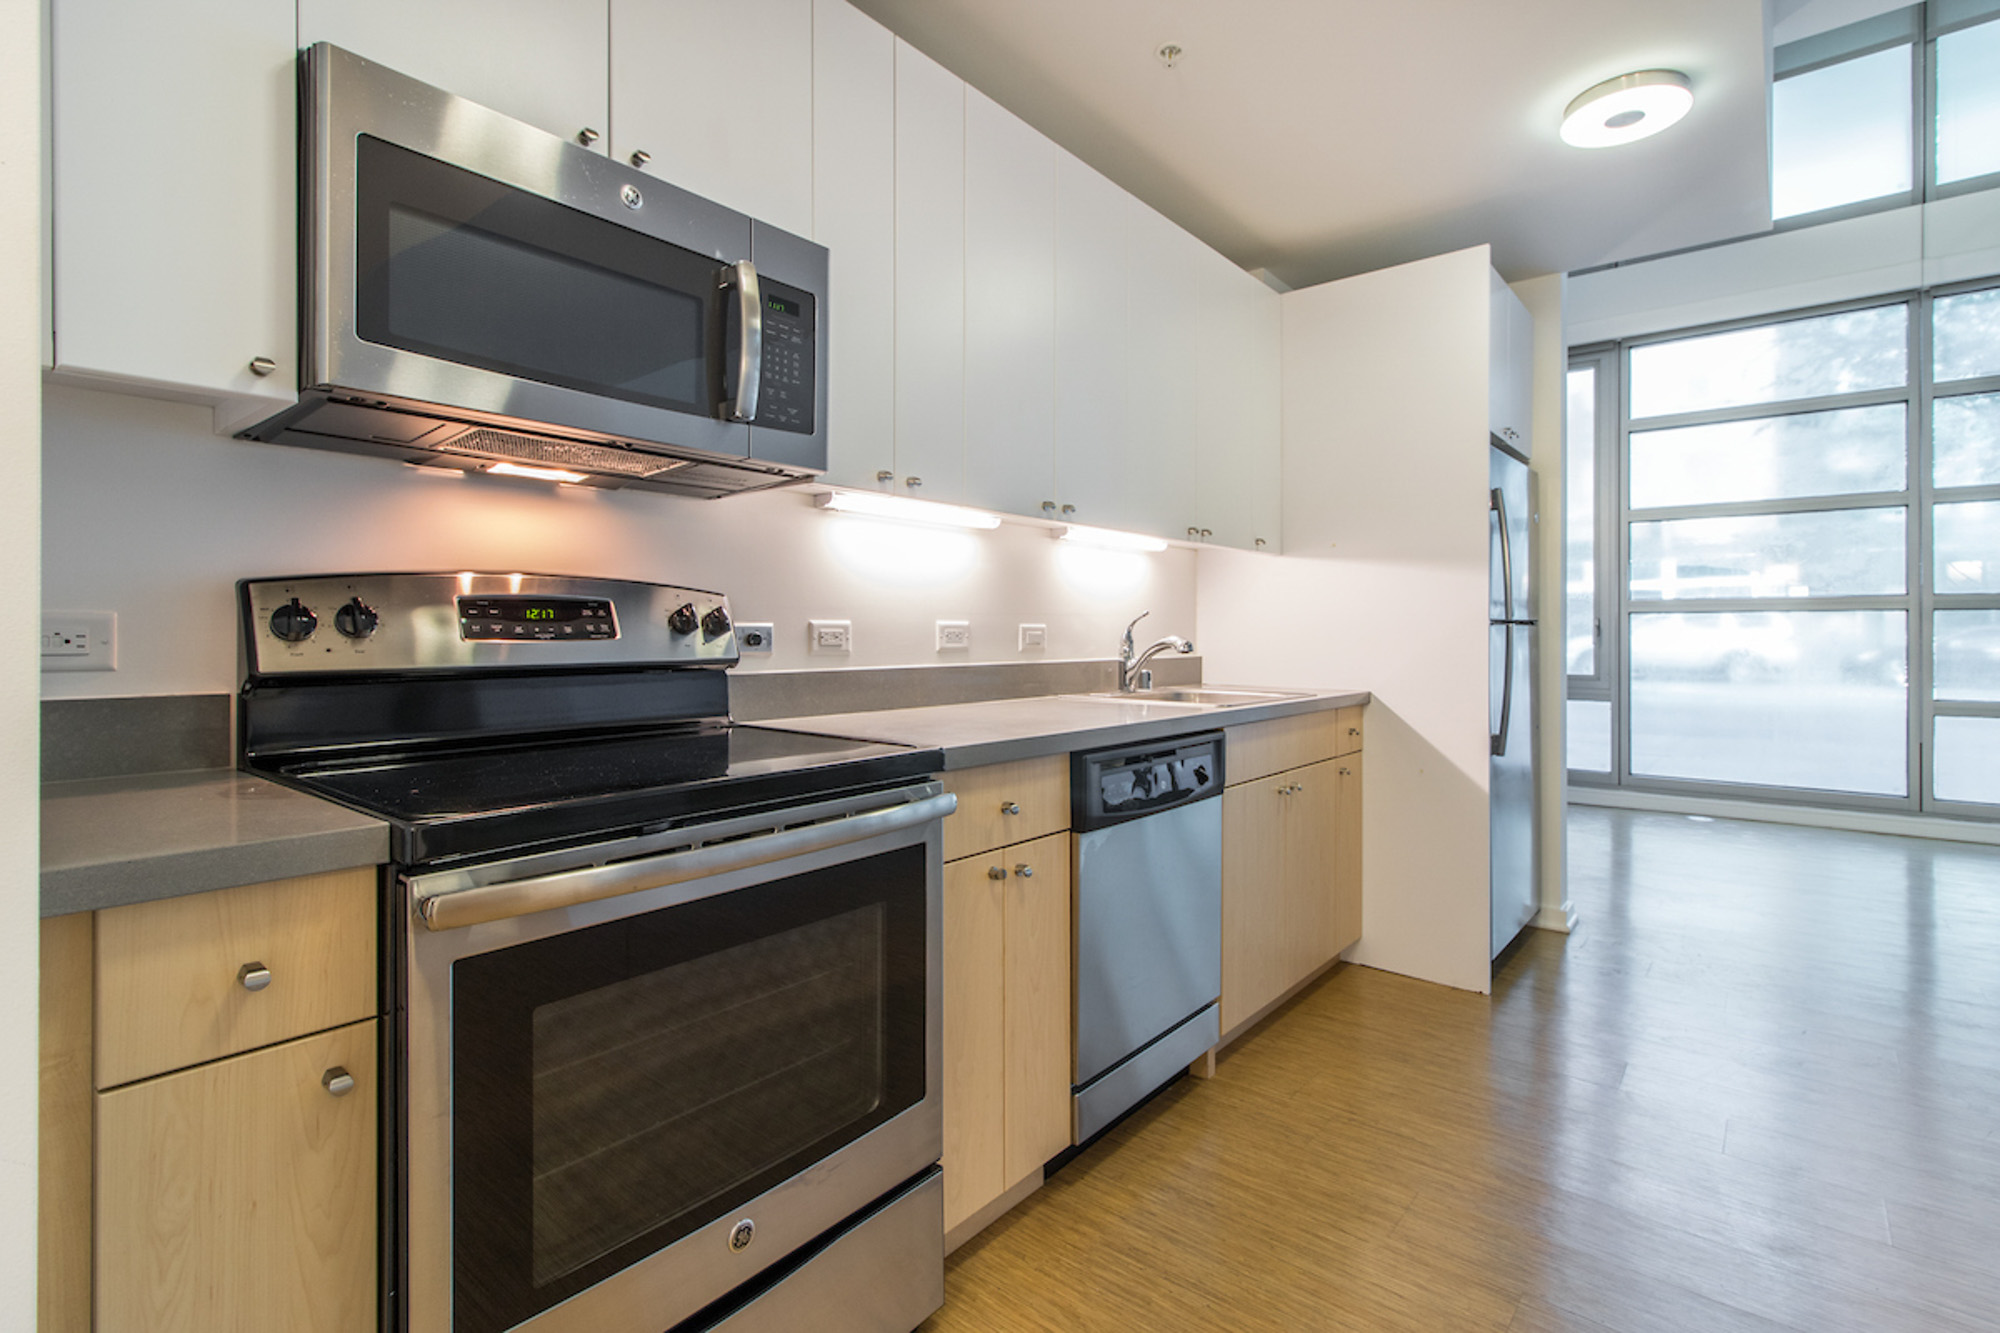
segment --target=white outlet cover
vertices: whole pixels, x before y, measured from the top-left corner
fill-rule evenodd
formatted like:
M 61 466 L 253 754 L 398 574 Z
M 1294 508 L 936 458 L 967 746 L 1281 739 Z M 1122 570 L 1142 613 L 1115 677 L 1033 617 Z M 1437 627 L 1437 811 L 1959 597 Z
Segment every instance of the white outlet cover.
M 1047 628 L 1045 624 L 1037 624 L 1021 623 L 1019 627 L 1019 648 L 1023 650 L 1046 648 L 1047 643 Z
M 971 631 L 969 621 L 940 620 L 936 622 L 936 646 L 938 651 L 952 651 L 969 649 L 971 645 Z
M 852 646 L 851 620 L 809 620 L 809 651 L 818 654 L 843 654 L 851 652 Z
M 43 611 L 41 618 L 41 667 L 42 671 L 108 671 L 116 669 L 116 613 Z

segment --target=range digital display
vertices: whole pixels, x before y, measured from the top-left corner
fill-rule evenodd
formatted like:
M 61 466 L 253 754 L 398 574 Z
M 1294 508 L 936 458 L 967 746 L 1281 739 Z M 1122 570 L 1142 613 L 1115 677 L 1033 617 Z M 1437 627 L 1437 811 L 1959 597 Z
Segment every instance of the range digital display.
M 610 639 L 618 636 L 610 602 L 602 599 L 492 596 L 457 598 L 462 640 L 549 640 L 573 638 Z
M 801 306 L 799 302 L 780 296 L 768 293 L 765 297 L 766 308 L 796 318 L 801 315 Z

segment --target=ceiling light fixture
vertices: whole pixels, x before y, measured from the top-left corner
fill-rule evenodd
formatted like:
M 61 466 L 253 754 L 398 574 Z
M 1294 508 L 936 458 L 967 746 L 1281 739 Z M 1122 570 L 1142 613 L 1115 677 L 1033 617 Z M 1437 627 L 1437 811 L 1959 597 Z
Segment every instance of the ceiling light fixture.
M 974 529 L 993 529 L 999 527 L 1002 519 L 993 514 L 972 508 L 862 491 L 834 491 L 817 495 L 815 502 L 819 508 L 865 516 L 919 524 Z
M 1129 551 L 1158 552 L 1166 550 L 1169 544 L 1165 539 L 1140 534 L 1080 525 L 1069 525 L 1056 532 L 1057 540 L 1104 549 Z
M 1692 107 L 1693 99 L 1689 77 L 1677 71 L 1660 69 L 1629 73 L 1597 84 L 1573 100 L 1565 111 L 1560 135 L 1567 144 L 1583 148 L 1616 146 L 1648 137 L 1676 124 Z
M 486 470 L 488 473 L 570 484 L 582 482 L 588 479 L 587 474 L 562 469 L 533 467 L 506 462 L 492 463 Z

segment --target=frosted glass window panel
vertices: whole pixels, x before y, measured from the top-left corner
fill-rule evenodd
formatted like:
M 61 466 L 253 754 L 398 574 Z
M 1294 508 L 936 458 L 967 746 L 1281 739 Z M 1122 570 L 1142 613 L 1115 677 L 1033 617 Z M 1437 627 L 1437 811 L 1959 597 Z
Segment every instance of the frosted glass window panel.
M 1939 504 L 1934 507 L 1933 539 L 1935 550 L 1934 590 L 1940 594 L 2000 592 L 2000 501 Z
M 1565 493 L 1566 515 L 1566 670 L 1571 676 L 1595 674 L 1595 526 L 1596 366 L 1585 366 L 1567 372 L 1567 397 Z
M 1568 700 L 1566 707 L 1566 737 L 1567 767 L 1572 770 L 1608 774 L 1611 770 L 1611 727 L 1612 707 L 1609 701 Z
M 1908 376 L 1908 305 L 1899 303 L 1635 347 L 1631 353 L 1631 412 L 1633 419 L 1904 386 Z
M 2000 393 L 1935 399 L 1933 411 L 1933 454 L 1934 486 L 1947 487 L 2000 484 Z
M 1651 777 L 1900 796 L 1908 791 L 1906 617 L 1902 611 L 1639 613 L 1631 617 L 1631 740 L 1633 773 Z
M 1936 177 L 1940 185 L 2000 171 L 2000 20 L 1946 34 L 1937 40 Z
M 1933 754 L 1935 795 L 1941 800 L 2000 804 L 2000 719 L 1971 717 L 1936 717 Z
M 1630 503 L 1634 509 L 1904 490 L 1907 473 L 1907 406 L 1892 404 L 1634 433 L 1630 437 Z
M 1894 595 L 1906 590 L 1905 509 L 1896 507 L 1639 522 L 1631 524 L 1630 597 L 1635 601 L 1717 598 Z
M 1934 379 L 1940 383 L 1979 376 L 2000 374 L 2000 288 L 1939 298 L 1933 304 Z
M 1903 45 L 1776 81 L 1772 88 L 1772 210 L 1777 219 L 1911 190 L 1913 185 L 1912 120 L 1912 47 Z
M 2000 702 L 2000 610 L 1937 610 L 1934 615 L 1933 697 L 1942 700 L 1968 702 Z

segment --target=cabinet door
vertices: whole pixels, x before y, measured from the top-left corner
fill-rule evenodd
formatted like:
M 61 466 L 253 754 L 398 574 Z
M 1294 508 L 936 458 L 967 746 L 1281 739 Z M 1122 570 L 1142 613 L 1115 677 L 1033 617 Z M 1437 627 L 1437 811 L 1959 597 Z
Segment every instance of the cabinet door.
M 1326 761 L 1282 775 L 1285 781 L 1282 881 L 1285 885 L 1288 934 L 1287 989 L 1333 959 L 1338 951 L 1336 898 L 1338 790 L 1337 761 Z
M 1054 381 L 1055 499 L 1075 512 L 1053 515 L 1096 526 L 1123 528 L 1135 523 L 1126 461 L 1128 434 L 1124 395 L 1131 351 L 1126 336 L 1129 231 L 1140 206 L 1120 188 L 1067 152 L 1058 152 L 1055 168 L 1055 326 Z
M 222 1329 L 264 1328 L 302 1333 L 364 1333 L 377 1327 L 376 1024 L 369 1021 L 97 1095 L 95 1326 L 163 1333 L 210 1333 Z M 352 1089 L 336 1097 L 324 1080 L 337 1068 L 352 1076 Z
M 1489 273 L 1489 427 L 1491 434 L 1526 456 L 1529 450 L 1529 420 L 1532 392 L 1532 316 L 1497 273 Z
M 1194 474 L 1195 330 L 1202 306 L 1199 284 L 1190 279 L 1199 267 L 1204 247 L 1163 216 L 1139 205 L 1132 228 L 1126 340 L 1130 351 L 1124 397 L 1129 448 L 1126 483 L 1132 495 L 1131 528 L 1153 534 L 1181 539 L 1198 511 L 1197 480 Z
M 956 1226 L 1006 1189 L 1004 906 L 1008 867 L 998 853 L 949 863 L 943 869 L 943 1156 L 946 1229 Z
M 605 0 L 300 0 L 297 7 L 298 45 L 327 41 L 403 73 L 572 141 L 587 129 L 602 152 L 611 128 L 607 70 L 608 12 Z
M 830 251 L 828 433 L 828 481 L 850 486 L 874 487 L 878 472 L 895 470 L 895 39 L 890 32 L 843 0 L 815 0 L 813 36 L 813 238 Z
M 645 168 L 668 182 L 802 236 L 813 226 L 813 0 L 610 0 L 611 147 L 621 161 L 643 152 Z
M 234 403 L 258 418 L 294 402 L 298 383 L 297 324 L 296 19 L 291 0 L 188 0 L 184 3 L 135 5 L 119 0 L 61 0 L 52 11 L 53 337 L 58 375 L 220 404 Z M 275 361 L 276 370 L 261 378 L 249 368 L 256 357 Z
M 1291 963 L 1285 890 L 1283 843 L 1287 774 L 1282 773 L 1227 788 L 1223 797 L 1223 896 L 1221 1029 L 1226 1035 L 1284 992 Z
M 1248 549 L 1278 550 L 1280 495 L 1280 313 L 1277 293 L 1218 255 L 1206 267 L 1206 282 L 1213 287 L 1210 313 L 1197 328 L 1200 341 L 1197 381 L 1197 469 L 1200 480 L 1199 525 L 1208 531 L 1202 541 Z
M 895 323 L 896 467 L 899 491 L 921 498 L 958 501 L 964 494 L 964 308 L 965 239 L 964 160 L 965 84 L 954 75 L 900 39 L 896 42 Z
M 1005 1186 L 1017 1184 L 1069 1145 L 1071 1138 L 1071 839 L 1067 832 L 1001 850 L 996 857 L 1010 872 L 1005 891 Z
M 1337 788 L 1334 849 L 1334 952 L 1341 952 L 1359 940 L 1363 931 L 1362 854 L 1362 792 L 1363 756 L 1355 751 L 1334 763 Z
M 1055 147 L 1046 138 L 981 93 L 967 89 L 965 115 L 965 423 L 966 497 L 971 503 L 1002 512 L 1040 516 L 1042 503 L 1054 495 L 1055 251 Z

